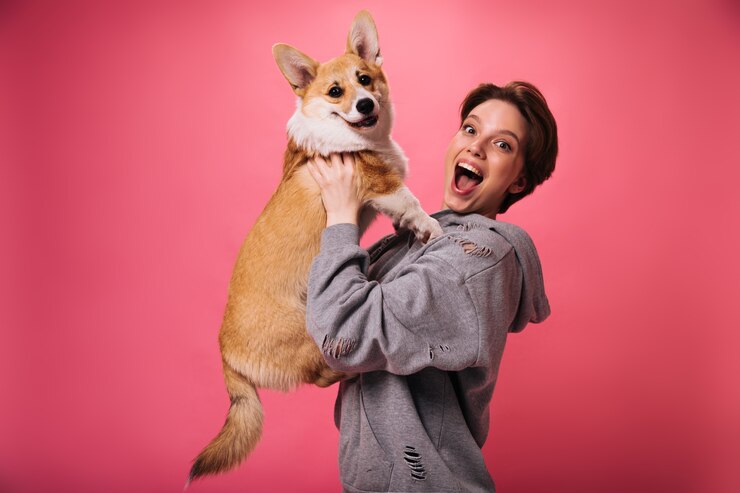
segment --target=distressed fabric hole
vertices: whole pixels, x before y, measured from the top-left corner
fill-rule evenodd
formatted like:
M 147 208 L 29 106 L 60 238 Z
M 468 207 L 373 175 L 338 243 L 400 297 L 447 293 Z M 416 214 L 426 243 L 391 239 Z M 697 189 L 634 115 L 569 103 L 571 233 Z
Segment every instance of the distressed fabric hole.
M 322 351 L 326 354 L 336 359 L 338 359 L 343 356 L 354 350 L 357 345 L 357 341 L 355 339 L 343 338 L 330 338 L 327 334 L 322 343 Z
M 488 227 L 484 225 L 479 223 L 471 222 L 472 223 L 463 224 L 459 224 L 456 229 L 460 231 L 468 231 L 472 229 L 489 229 Z
M 404 447 L 404 454 L 403 456 L 404 460 L 411 471 L 411 477 L 416 480 L 426 480 L 426 471 L 423 465 L 420 454 L 416 451 L 415 447 L 409 446 Z
M 429 349 L 429 356 L 430 360 L 434 360 L 435 354 L 436 351 L 443 352 L 449 352 L 451 348 L 447 345 L 443 345 L 439 344 L 434 346 L 430 344 L 428 345 Z
M 486 246 L 479 246 L 474 242 L 464 238 L 452 236 L 447 237 L 462 247 L 464 252 L 471 255 L 475 256 L 484 257 L 490 256 L 492 252 L 490 248 Z
M 452 236 L 447 237 L 462 247 L 464 252 L 473 256 L 486 257 L 491 255 L 492 251 L 489 247 L 485 246 L 479 246 L 474 242 L 464 238 Z

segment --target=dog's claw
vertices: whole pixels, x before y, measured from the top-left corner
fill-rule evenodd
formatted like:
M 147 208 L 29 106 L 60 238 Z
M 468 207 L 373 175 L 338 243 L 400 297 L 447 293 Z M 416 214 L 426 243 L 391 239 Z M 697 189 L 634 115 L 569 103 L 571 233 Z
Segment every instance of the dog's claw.
M 415 220 L 410 220 L 406 226 L 413 231 L 415 235 L 422 243 L 426 243 L 443 234 L 443 231 L 437 220 L 436 220 L 425 214 L 415 217 Z

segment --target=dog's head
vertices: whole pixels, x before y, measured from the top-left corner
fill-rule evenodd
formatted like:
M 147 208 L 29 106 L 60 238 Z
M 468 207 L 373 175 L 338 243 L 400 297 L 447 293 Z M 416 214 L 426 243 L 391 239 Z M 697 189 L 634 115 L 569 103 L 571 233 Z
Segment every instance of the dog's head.
M 299 146 L 324 154 L 332 152 L 373 149 L 388 140 L 392 123 L 392 111 L 388 96 L 388 86 L 381 68 L 382 59 L 380 55 L 377 32 L 373 19 L 367 11 L 362 11 L 355 18 L 349 32 L 346 53 L 322 64 L 289 45 L 277 43 L 273 48 L 273 54 L 281 71 L 299 98 L 297 111 L 288 123 L 288 133 Z

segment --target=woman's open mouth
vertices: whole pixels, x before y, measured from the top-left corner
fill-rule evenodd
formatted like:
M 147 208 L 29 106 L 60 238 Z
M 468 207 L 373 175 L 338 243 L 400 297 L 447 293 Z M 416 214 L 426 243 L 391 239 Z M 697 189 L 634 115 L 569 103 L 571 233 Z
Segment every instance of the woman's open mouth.
M 464 162 L 461 162 L 455 165 L 453 181 L 452 185 L 457 193 L 465 195 L 471 192 L 482 182 L 483 178 L 482 173 L 476 167 Z

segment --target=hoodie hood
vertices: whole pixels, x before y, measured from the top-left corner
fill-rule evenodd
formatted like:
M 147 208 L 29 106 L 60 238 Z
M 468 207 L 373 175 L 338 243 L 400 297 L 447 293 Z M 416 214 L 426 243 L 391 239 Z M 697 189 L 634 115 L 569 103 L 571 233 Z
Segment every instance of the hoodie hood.
M 535 246 L 528 234 L 521 228 L 512 224 L 491 219 L 478 214 L 471 214 L 461 215 L 449 210 L 444 210 L 432 215 L 444 229 L 447 226 L 456 226 L 464 228 L 484 228 L 492 230 L 504 238 L 514 249 L 518 263 L 522 270 L 523 278 L 521 295 L 517 314 L 509 330 L 511 332 L 520 332 L 529 323 L 540 323 L 550 315 L 550 307 L 545 291 L 541 265 Z

